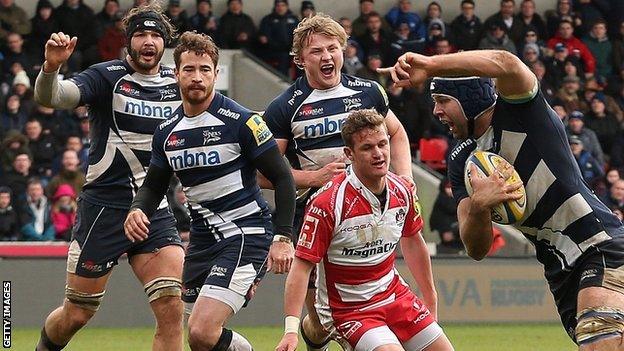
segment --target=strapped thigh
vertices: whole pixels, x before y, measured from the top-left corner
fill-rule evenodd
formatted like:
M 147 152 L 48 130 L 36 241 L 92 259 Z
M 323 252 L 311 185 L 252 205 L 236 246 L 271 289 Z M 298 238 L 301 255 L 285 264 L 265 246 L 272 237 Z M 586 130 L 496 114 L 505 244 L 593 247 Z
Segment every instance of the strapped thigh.
M 104 295 L 105 291 L 98 293 L 86 293 L 78 291 L 66 286 L 65 289 L 65 296 L 69 302 L 70 302 L 81 308 L 91 311 L 95 312 L 98 310 Z
M 169 296 L 176 297 L 180 297 L 182 290 L 182 283 L 180 279 L 173 277 L 160 277 L 152 280 L 144 285 L 144 290 L 148 297 L 150 303 L 160 298 Z
M 594 307 L 585 309 L 577 314 L 577 318 L 578 322 L 575 330 L 576 342 L 580 345 L 588 344 L 603 339 L 616 336 L 621 336 L 624 331 L 624 311 L 616 308 L 615 307 Z

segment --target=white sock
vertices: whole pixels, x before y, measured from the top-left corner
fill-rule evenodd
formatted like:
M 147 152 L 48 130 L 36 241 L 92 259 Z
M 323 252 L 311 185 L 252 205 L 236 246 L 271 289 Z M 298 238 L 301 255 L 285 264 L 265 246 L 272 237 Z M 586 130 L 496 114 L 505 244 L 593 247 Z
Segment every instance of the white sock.
M 241 335 L 234 331 L 232 331 L 232 339 L 230 345 L 227 350 L 230 351 L 253 351 L 253 349 L 251 345 L 247 339 L 246 339 Z

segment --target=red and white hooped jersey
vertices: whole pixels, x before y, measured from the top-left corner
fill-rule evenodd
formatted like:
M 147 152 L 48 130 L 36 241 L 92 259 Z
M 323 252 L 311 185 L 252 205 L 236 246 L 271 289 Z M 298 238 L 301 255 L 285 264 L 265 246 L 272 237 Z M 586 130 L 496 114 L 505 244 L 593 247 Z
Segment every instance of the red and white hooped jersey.
M 395 257 L 395 249 L 401 237 L 405 236 L 420 235 L 423 223 L 416 198 L 406 181 L 389 172 L 386 178 L 387 195 L 385 204 L 381 204 L 377 197 L 361 183 L 351 169 L 343 174 L 336 176 L 314 195 L 308 205 L 297 247 L 296 256 L 307 261 L 317 264 L 317 293 L 316 306 L 323 323 L 329 322 L 332 312 L 380 307 L 395 300 L 395 292 L 405 291 L 405 284 L 394 267 Z

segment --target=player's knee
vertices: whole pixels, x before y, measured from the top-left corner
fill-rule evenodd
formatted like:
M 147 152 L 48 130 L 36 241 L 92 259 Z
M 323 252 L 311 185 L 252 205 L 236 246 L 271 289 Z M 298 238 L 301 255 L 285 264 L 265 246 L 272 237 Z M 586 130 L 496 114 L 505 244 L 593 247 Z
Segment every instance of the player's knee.
M 582 350 L 593 349 L 592 346 L 602 343 L 608 344 L 614 341 L 620 341 L 624 332 L 624 311 L 616 308 L 608 307 L 592 307 L 579 312 L 577 316 L 577 325 L 575 331 L 576 340 Z
M 65 309 L 66 321 L 69 325 L 71 329 L 76 330 L 81 328 L 85 326 L 91 318 L 95 315 L 95 311 L 86 309 L 82 307 L 77 305 L 70 301 L 67 302 L 64 307 Z
M 321 341 L 327 338 L 328 334 L 320 323 L 318 317 L 314 318 L 308 315 L 302 320 L 302 327 L 307 335 L 313 340 L 317 340 Z
M 188 342 L 192 349 L 212 349 L 216 345 L 219 340 L 221 333 L 222 328 L 219 327 L 217 328 L 207 324 L 203 324 L 193 323 L 189 322 L 188 331 Z

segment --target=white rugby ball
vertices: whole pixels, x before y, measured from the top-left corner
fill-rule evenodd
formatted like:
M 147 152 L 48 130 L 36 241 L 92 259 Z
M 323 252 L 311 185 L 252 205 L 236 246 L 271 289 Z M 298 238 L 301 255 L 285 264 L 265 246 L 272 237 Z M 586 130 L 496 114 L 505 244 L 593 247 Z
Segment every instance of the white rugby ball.
M 509 162 L 504 158 L 494 153 L 482 151 L 476 151 L 470 156 L 466 162 L 464 172 L 464 181 L 468 194 L 472 196 L 473 191 L 470 179 L 471 175 L 471 164 L 475 165 L 477 170 L 482 177 L 490 176 L 498 166 L 500 164 Z M 526 207 L 526 192 L 523 185 L 516 191 L 522 194 L 521 199 L 504 202 L 492 208 L 491 215 L 492 221 L 501 224 L 512 224 L 522 219 L 524 215 Z M 521 180 L 515 169 L 514 170 L 512 176 L 507 179 L 506 184 L 511 184 Z

